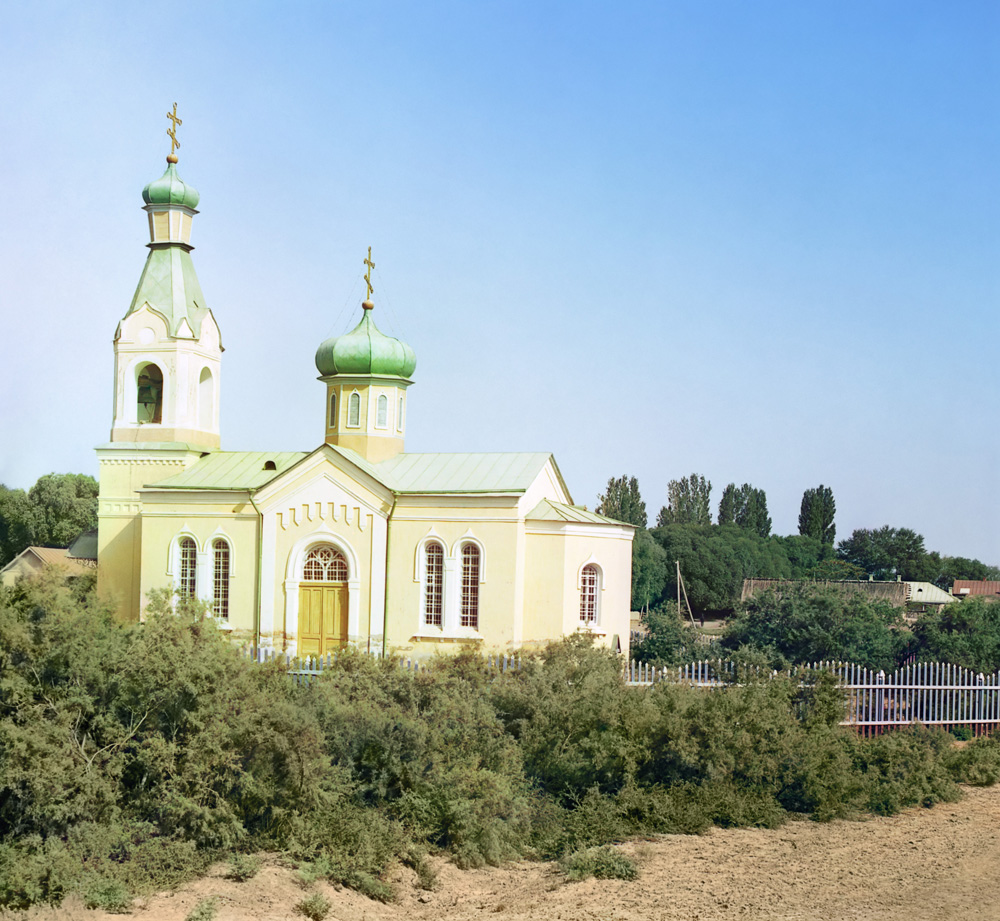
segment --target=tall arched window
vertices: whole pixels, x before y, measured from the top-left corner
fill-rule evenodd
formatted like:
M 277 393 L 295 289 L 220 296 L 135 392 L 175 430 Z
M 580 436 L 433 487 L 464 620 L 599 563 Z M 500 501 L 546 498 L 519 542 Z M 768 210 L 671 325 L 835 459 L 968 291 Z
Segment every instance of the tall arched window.
M 462 562 L 461 609 L 460 616 L 460 626 L 478 629 L 478 613 L 480 570 L 480 549 L 474 544 L 465 544 L 462 548 L 461 556 Z
M 377 397 L 377 406 L 376 427 L 381 428 L 387 428 L 387 422 L 388 400 L 386 395 L 382 394 Z
M 360 424 L 360 395 L 357 391 L 353 391 L 349 397 L 348 420 L 347 425 L 353 427 L 358 427 Z
M 137 389 L 136 420 L 140 423 L 162 423 L 163 378 L 161 370 L 154 364 L 148 364 L 140 368 L 137 379 Z
M 425 546 L 425 580 L 424 621 L 426 625 L 442 627 L 443 601 L 444 549 L 440 543 L 432 542 Z
M 329 412 L 329 421 L 328 428 L 337 428 L 337 414 L 336 410 L 337 406 L 337 400 L 336 393 L 331 393 L 330 397 Z
M 598 620 L 598 593 L 600 576 L 598 568 L 593 565 L 587 565 L 582 569 L 581 577 L 580 622 L 586 625 L 596 625 Z
M 346 560 L 342 553 L 334 548 L 325 545 L 311 549 L 307 555 L 304 566 L 303 581 L 343 582 L 348 580 L 348 568 Z
M 186 537 L 179 541 L 179 571 L 178 590 L 181 595 L 188 597 L 195 597 L 197 584 L 196 574 L 197 570 L 197 548 L 193 539 Z
M 398 400 L 398 408 L 396 424 L 397 431 L 401 432 L 403 431 L 404 405 L 404 399 L 401 395 Z
M 213 612 L 217 618 L 229 619 L 230 572 L 230 546 L 226 540 L 219 538 L 212 542 L 213 558 Z

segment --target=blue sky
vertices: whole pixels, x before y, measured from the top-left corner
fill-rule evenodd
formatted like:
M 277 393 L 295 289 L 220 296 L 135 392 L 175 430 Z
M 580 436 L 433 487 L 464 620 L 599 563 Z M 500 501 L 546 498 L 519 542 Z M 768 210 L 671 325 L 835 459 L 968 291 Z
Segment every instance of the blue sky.
M 729 481 L 765 489 L 776 533 L 795 533 L 802 490 L 824 483 L 835 490 L 838 539 L 861 527 L 912 527 L 930 549 L 1000 563 L 1000 427 L 997 423 L 1000 278 L 1000 6 L 994 3 L 846 2 L 370 2 L 360 3 L 11 3 L 0 8 L 5 222 L 0 227 L 2 317 L 0 483 L 25 487 L 52 470 L 97 473 L 93 447 L 107 439 L 111 423 L 112 335 L 131 298 L 147 251 L 140 189 L 164 170 L 168 108 L 179 103 L 180 174 L 202 193 L 192 241 L 202 287 L 223 332 L 223 448 L 308 450 L 322 441 L 324 396 L 312 360 L 318 342 L 358 321 L 363 256 L 374 247 L 376 322 L 417 350 L 406 447 L 416 451 L 552 450 L 577 501 L 592 506 L 610 476 L 637 475 L 652 520 L 665 500 L 668 481 L 697 471 L 712 480 L 715 504 Z

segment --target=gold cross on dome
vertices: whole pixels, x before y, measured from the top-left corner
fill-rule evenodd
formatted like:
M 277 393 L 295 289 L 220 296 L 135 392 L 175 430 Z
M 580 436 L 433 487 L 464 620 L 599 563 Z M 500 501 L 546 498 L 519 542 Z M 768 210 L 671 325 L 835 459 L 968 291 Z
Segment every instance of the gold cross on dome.
M 176 116 L 177 106 L 176 101 L 173 105 L 173 111 L 167 113 L 166 117 L 172 121 L 172 126 L 166 131 L 171 140 L 171 155 L 174 155 L 175 149 L 179 149 L 180 145 L 176 138 L 176 130 L 177 126 L 182 124 L 182 120 Z
M 374 269 L 375 265 L 371 258 L 371 245 L 368 248 L 368 255 L 364 262 L 367 267 L 365 275 L 365 280 L 367 287 L 367 299 L 370 303 L 373 290 L 370 275 L 372 269 Z

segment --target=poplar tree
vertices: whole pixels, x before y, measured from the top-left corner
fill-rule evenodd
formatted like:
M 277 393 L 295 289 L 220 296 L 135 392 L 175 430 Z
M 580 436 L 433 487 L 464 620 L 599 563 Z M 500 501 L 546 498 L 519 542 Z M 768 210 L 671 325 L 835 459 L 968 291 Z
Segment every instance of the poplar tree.
M 835 537 L 834 519 L 836 507 L 832 489 L 821 484 L 819 487 L 805 490 L 802 498 L 798 522 L 799 534 L 820 540 L 824 544 L 833 545 Z
M 636 477 L 623 476 L 609 479 L 605 493 L 598 496 L 597 513 L 641 528 L 646 528 L 647 518 L 645 504 L 641 497 Z

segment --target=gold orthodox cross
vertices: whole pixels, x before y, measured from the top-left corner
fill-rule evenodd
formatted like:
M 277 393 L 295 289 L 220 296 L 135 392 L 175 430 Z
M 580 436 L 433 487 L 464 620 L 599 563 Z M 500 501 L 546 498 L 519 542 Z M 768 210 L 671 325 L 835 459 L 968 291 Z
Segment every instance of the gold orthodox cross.
M 365 275 L 365 280 L 367 287 L 367 299 L 370 303 L 373 290 L 371 282 L 370 274 L 375 265 L 371 258 L 371 245 L 368 248 L 368 255 L 364 262 L 367 267 Z
M 173 111 L 167 113 L 166 117 L 172 121 L 172 126 L 166 131 L 171 140 L 171 156 L 173 156 L 176 149 L 180 147 L 180 143 L 176 138 L 176 130 L 177 126 L 182 124 L 182 120 L 176 116 L 177 106 L 176 101 L 173 105 Z

